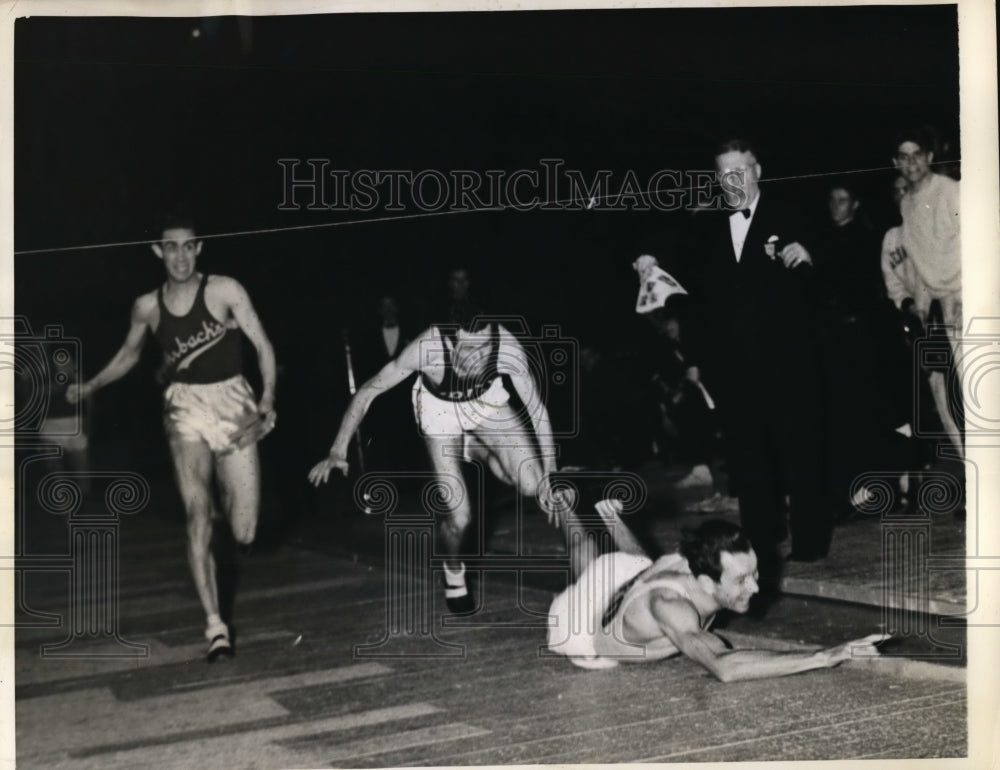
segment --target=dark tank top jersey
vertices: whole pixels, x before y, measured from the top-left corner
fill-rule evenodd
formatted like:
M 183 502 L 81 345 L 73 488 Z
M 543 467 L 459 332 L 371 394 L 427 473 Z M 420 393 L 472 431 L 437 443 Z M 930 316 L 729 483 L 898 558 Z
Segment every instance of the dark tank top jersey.
M 166 381 L 202 384 L 222 381 L 242 373 L 242 341 L 239 329 L 231 329 L 211 315 L 205 303 L 204 294 L 208 278 L 207 274 L 202 277 L 193 305 L 185 316 L 174 315 L 167 309 L 163 297 L 163 286 L 157 291 L 160 319 L 154 335 L 164 351 L 164 372 Z
M 445 371 L 440 384 L 436 384 L 422 372 L 421 377 L 424 386 L 431 394 L 440 399 L 450 401 L 467 401 L 476 399 L 486 392 L 495 379 L 500 376 L 498 371 L 499 333 L 497 324 L 491 324 L 491 350 L 487 364 L 481 372 L 470 376 L 460 376 L 455 371 L 452 358 L 452 350 L 448 345 L 444 345 Z M 454 347 L 456 343 L 455 334 L 442 331 L 442 341 L 446 335 Z

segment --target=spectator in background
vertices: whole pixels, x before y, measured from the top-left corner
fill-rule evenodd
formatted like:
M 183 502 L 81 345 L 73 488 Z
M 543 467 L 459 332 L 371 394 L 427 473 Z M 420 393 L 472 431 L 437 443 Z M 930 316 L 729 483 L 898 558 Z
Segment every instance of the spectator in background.
M 702 379 L 700 369 L 691 358 L 689 345 L 682 341 L 682 329 L 687 324 L 688 304 L 687 292 L 675 278 L 661 267 L 657 258 L 645 253 L 632 264 L 639 276 L 640 288 L 635 311 L 647 319 L 655 336 L 645 347 L 650 362 L 654 401 L 660 427 L 653 439 L 654 453 L 666 464 L 683 463 L 691 470 L 673 485 L 678 489 L 701 489 L 709 492 L 694 508 L 704 513 L 738 510 L 738 500 L 715 489 L 716 481 L 711 467 L 722 445 L 715 403 Z M 731 490 L 734 482 L 730 476 L 729 485 Z
M 408 387 L 388 391 L 383 397 L 374 402 L 366 417 L 362 436 L 365 470 L 411 469 L 426 462 L 418 438 L 410 428 L 414 422 Z M 375 312 L 369 312 L 351 333 L 355 382 L 357 387 L 371 378 L 406 347 L 413 338 L 414 330 L 401 318 L 400 303 L 395 295 L 386 293 L 379 297 L 375 303 Z
M 922 322 L 927 317 L 932 299 L 928 286 L 924 284 L 914 262 L 910 258 L 902 240 L 902 225 L 890 228 L 884 235 L 881 248 L 881 272 L 888 297 L 900 312 L 913 313 Z M 910 185 L 904 176 L 898 176 L 893 180 L 892 193 L 896 205 L 901 208 L 902 201 Z
M 659 427 L 651 436 L 652 452 L 667 464 L 677 461 L 693 466 L 690 473 L 678 483 L 681 488 L 696 487 L 711 487 L 713 482 L 709 466 L 710 452 L 700 435 L 706 415 L 714 406 L 698 376 L 698 370 L 688 362 L 681 344 L 679 315 L 687 292 L 674 277 L 660 267 L 658 259 L 647 253 L 635 260 L 633 267 L 639 278 L 639 292 L 636 303 L 636 312 L 646 319 L 653 334 L 639 336 L 644 341 L 642 354 L 648 365 L 647 381 L 651 384 L 651 402 Z
M 411 318 L 406 319 L 413 327 L 411 331 L 414 335 L 420 330 L 440 320 L 434 316 L 442 308 L 460 305 L 484 306 L 483 296 L 473 290 L 473 270 L 466 264 L 453 264 L 446 272 L 436 274 L 424 287 L 424 291 L 412 291 L 410 295 Z
M 908 190 L 899 203 L 902 220 L 899 241 L 925 289 L 923 300 L 936 299 L 940 302 L 944 322 L 954 348 L 957 335 L 961 333 L 962 318 L 961 281 L 961 251 L 959 209 L 959 182 L 933 171 L 934 153 L 933 137 L 923 128 L 901 130 L 897 135 L 893 163 L 908 184 Z M 916 310 L 926 325 L 929 303 L 916 305 Z
M 964 451 L 961 431 L 951 411 L 951 401 L 948 396 L 946 379 L 947 369 L 926 370 L 924 378 L 914 382 L 912 373 L 918 370 L 912 360 L 918 340 L 925 338 L 925 326 L 931 314 L 932 303 L 937 309 L 930 285 L 926 283 L 903 242 L 903 226 L 889 228 L 883 239 L 881 253 L 881 269 L 888 297 L 902 315 L 901 324 L 911 349 L 907 364 L 909 373 L 900 388 L 900 395 L 908 408 L 908 415 L 912 420 L 916 409 L 924 410 L 932 403 L 943 430 L 951 443 L 962 456 Z M 900 209 L 909 189 L 906 177 L 900 176 L 893 180 L 893 197 Z M 924 393 L 929 393 L 930 399 L 918 397 Z M 917 404 L 913 400 L 913 393 L 918 395 Z
M 900 372 L 906 369 L 907 352 L 895 312 L 885 296 L 879 269 L 879 243 L 876 235 L 860 218 L 861 202 L 851 182 L 840 180 L 830 186 L 828 200 L 829 221 L 820 233 L 815 249 L 818 292 L 821 299 L 824 391 L 828 421 L 828 476 L 831 508 L 837 518 L 845 518 L 866 498 L 866 489 L 853 483 L 865 472 L 884 471 L 897 474 L 909 464 L 904 438 L 894 431 L 909 422 L 909 411 L 900 405 Z
M 451 269 L 448 274 L 448 295 L 444 305 L 452 305 L 458 303 L 465 303 L 476 304 L 476 298 L 472 291 L 472 271 L 462 264 Z
M 923 327 L 928 327 L 935 304 L 940 307 L 940 320 L 951 346 L 952 360 L 929 372 L 928 382 L 941 423 L 959 458 L 964 457 L 964 443 L 959 419 L 953 412 L 946 379 L 951 375 L 961 378 L 961 359 L 957 358 L 958 348 L 957 341 L 962 329 L 960 212 L 959 207 L 959 182 L 933 170 L 937 138 L 933 129 L 917 128 L 900 131 L 896 138 L 894 164 L 908 184 L 907 192 L 900 199 L 902 222 L 890 260 L 890 271 L 886 278 L 890 293 L 899 299 L 909 288 L 913 295 L 898 300 L 900 306 L 913 311 Z M 955 409 L 961 413 L 961 403 Z
M 450 272 L 448 281 L 449 297 L 451 303 L 472 302 L 471 285 L 471 273 L 468 267 L 460 266 L 456 266 Z
M 710 467 L 714 457 L 713 447 L 715 434 L 714 417 L 715 404 L 700 378 L 697 367 L 690 365 L 686 347 L 682 340 L 680 319 L 659 310 L 647 315 L 659 337 L 661 347 L 656 358 L 657 365 L 653 375 L 654 382 L 659 392 L 659 406 L 667 428 L 664 433 L 673 434 L 677 460 L 692 469 L 674 485 L 679 488 L 713 488 L 714 481 Z
M 379 325 L 381 334 L 382 344 L 379 348 L 380 356 L 384 363 L 396 356 L 409 340 L 409 335 L 401 328 L 399 304 L 395 297 L 390 295 L 383 295 L 378 302 Z
M 862 215 L 861 202 L 853 183 L 847 180 L 838 180 L 829 186 L 827 204 L 829 217 L 825 225 L 818 234 L 816 246 L 816 266 L 821 298 L 826 312 L 841 315 L 870 312 L 885 294 L 879 269 L 879 237 Z

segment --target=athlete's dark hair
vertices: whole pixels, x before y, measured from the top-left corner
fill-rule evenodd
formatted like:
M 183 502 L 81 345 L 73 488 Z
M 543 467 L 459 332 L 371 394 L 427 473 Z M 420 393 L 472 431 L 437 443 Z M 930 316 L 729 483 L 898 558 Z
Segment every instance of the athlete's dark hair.
M 751 548 L 749 540 L 738 525 L 721 519 L 712 519 L 702 523 L 696 528 L 682 528 L 682 536 L 678 550 L 687 560 L 693 575 L 705 574 L 717 583 L 722 573 L 721 552 L 739 553 L 749 552 Z
M 855 202 L 860 202 L 858 187 L 854 181 L 845 177 L 838 177 L 827 184 L 827 189 L 828 193 L 838 189 L 845 190 Z
M 195 219 L 185 212 L 169 212 L 162 216 L 162 224 L 157 235 L 159 238 L 165 230 L 175 229 L 189 229 L 196 235 L 200 234 Z
M 924 152 L 930 151 L 935 153 L 937 143 L 932 133 L 928 128 L 920 126 L 911 126 L 900 129 L 896 133 L 893 148 L 893 153 L 897 152 L 900 145 L 906 142 L 913 142 Z

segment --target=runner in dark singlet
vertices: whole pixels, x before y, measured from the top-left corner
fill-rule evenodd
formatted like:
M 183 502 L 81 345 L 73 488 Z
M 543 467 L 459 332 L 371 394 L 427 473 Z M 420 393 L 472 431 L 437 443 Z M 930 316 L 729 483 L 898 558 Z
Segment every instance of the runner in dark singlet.
M 732 649 L 708 629 L 720 610 L 746 613 L 752 596 L 758 592 L 756 555 L 739 526 L 723 520 L 708 520 L 693 530 L 686 530 L 678 551 L 653 561 L 643 555 L 618 551 L 598 556 L 576 582 L 557 596 L 551 605 L 548 648 L 569 658 L 576 666 L 592 669 L 613 668 L 620 662 L 649 662 L 683 654 L 699 663 L 723 682 L 782 676 L 818 668 L 831 668 L 853 657 L 872 657 L 878 654 L 875 645 L 886 638 L 880 633 L 830 648 L 806 652 L 782 652 L 760 649 Z M 605 501 L 604 505 L 621 505 L 615 501 Z
M 172 382 L 201 383 L 219 382 L 242 373 L 242 347 L 237 324 L 234 318 L 224 323 L 214 317 L 205 305 L 205 290 L 210 276 L 202 274 L 193 304 L 188 312 L 181 316 L 173 314 L 164 302 L 164 290 L 162 286 L 156 292 L 159 312 L 159 323 L 153 333 L 164 352 L 163 370 L 162 375 Z
M 308 477 L 314 485 L 326 482 L 333 468 L 348 474 L 347 452 L 350 440 L 374 398 L 407 379 L 414 371 L 418 373 L 412 392 L 415 416 L 440 482 L 448 488 L 449 513 L 441 522 L 441 536 L 449 557 L 445 564 L 446 598 L 451 612 L 470 612 L 475 606 L 465 583 L 464 566 L 457 556 L 472 515 L 471 504 L 459 461 L 487 463 L 493 474 L 528 498 L 538 498 L 551 523 L 558 525 L 567 505 L 549 492 L 548 477 L 556 468 L 556 453 L 548 414 L 530 370 L 525 351 L 515 337 L 499 322 L 483 323 L 473 307 L 459 303 L 452 306 L 452 324 L 425 330 L 382 370 L 360 388 L 348 407 L 328 456 L 312 467 Z M 525 421 L 510 404 L 505 379 L 509 381 L 525 408 L 529 420 Z
M 218 481 L 224 512 L 237 542 L 247 548 L 255 537 L 259 505 L 259 464 L 256 442 L 274 426 L 275 359 L 273 349 L 242 285 L 229 277 L 197 273 L 196 262 L 203 245 L 190 221 L 178 220 L 166 223 L 160 241 L 151 247 L 164 264 L 168 280 L 157 290 L 140 296 L 133 304 L 130 329 L 123 345 L 105 368 L 85 384 L 68 388 L 67 397 L 73 403 L 125 375 L 138 361 L 148 331 L 152 331 L 165 353 L 159 377 L 168 384 L 164 394 L 164 420 L 178 485 L 187 515 L 188 557 L 198 594 L 206 615 L 206 637 L 209 642 L 208 661 L 233 654 L 228 627 L 220 615 L 215 566 L 210 547 L 213 513 L 212 473 Z M 256 348 L 264 389 L 259 402 L 242 374 L 241 331 Z
M 439 329 L 441 344 L 441 351 L 444 357 L 444 371 L 440 381 L 436 382 L 426 371 L 420 371 L 420 377 L 424 387 L 430 394 L 439 399 L 452 402 L 467 401 L 481 398 L 500 375 L 498 368 L 498 360 L 500 343 L 499 324 L 493 323 L 478 331 L 489 331 L 488 347 L 483 346 L 487 360 L 484 366 L 478 371 L 458 371 L 455 366 L 454 353 L 458 344 L 457 329 Z M 475 366 L 466 359 L 462 366 Z

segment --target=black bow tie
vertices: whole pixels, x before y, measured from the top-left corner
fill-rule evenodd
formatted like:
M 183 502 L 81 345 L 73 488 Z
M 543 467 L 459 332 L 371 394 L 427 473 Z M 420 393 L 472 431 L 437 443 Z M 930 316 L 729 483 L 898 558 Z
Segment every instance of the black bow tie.
M 730 216 L 734 216 L 738 213 L 742 214 L 744 218 L 749 219 L 751 215 L 751 208 L 744 208 L 734 211 Z

